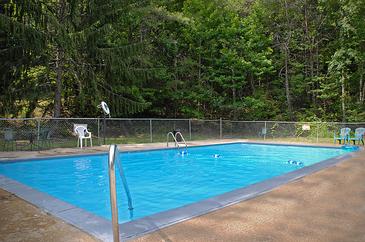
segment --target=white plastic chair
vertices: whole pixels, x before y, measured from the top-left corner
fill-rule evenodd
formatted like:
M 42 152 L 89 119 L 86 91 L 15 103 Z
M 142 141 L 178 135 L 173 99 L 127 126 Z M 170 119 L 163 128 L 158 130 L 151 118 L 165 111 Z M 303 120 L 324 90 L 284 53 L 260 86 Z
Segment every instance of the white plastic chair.
M 90 141 L 90 145 L 92 148 L 92 136 L 91 132 L 90 132 L 83 126 L 79 126 L 75 128 L 75 132 L 78 136 L 78 142 L 77 146 L 81 148 L 83 148 L 83 140 L 85 140 L 85 146 L 87 146 L 87 139 L 91 140 Z
M 87 130 L 88 126 L 87 124 L 82 124 L 74 123 L 73 126 L 73 130 L 75 134 L 77 134 L 75 129 L 80 126 L 82 126 L 86 128 Z

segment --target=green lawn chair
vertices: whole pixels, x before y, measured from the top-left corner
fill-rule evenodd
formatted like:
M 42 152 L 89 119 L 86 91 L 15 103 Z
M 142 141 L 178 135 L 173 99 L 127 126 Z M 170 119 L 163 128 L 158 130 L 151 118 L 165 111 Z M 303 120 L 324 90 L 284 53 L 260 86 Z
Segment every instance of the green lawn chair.
M 48 128 L 44 128 L 40 130 L 38 137 L 38 141 L 37 143 L 38 149 L 44 149 L 51 148 L 52 140 L 50 136 L 51 132 L 52 131 Z
M 351 141 L 353 141 L 354 146 L 357 140 L 359 145 L 360 144 L 360 140 L 364 146 L 364 140 L 365 128 L 356 128 L 355 131 L 355 136 L 349 139 Z
M 15 151 L 16 149 L 16 142 L 14 138 L 14 133 L 13 129 L 8 128 L 3 131 L 4 133 L 3 150 L 4 151 L 13 151 L 14 149 L 14 144 L 15 146 Z
M 334 142 L 335 144 L 338 139 L 339 143 L 340 145 L 343 139 L 344 143 L 349 143 L 351 129 L 347 127 L 345 128 L 341 128 L 340 132 L 340 136 L 336 136 L 336 131 L 334 134 Z

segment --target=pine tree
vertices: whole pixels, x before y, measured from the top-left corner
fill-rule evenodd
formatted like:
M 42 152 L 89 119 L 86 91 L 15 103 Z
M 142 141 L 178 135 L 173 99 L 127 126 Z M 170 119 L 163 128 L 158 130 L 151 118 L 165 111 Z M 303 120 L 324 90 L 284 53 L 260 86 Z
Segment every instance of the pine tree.
M 119 21 L 130 7 L 125 1 L 112 1 L 108 0 L 100 1 L 64 0 L 50 1 L 18 0 L 20 1 L 10 1 L 3 6 L 4 11 L 0 16 L 0 25 L 5 41 L 2 42 L 2 59 L 11 56 L 10 60 L 7 64 L 7 68 L 16 70 L 17 73 L 8 73 L 6 86 L 14 87 L 18 90 L 30 85 L 29 80 L 29 73 L 36 68 L 44 67 L 43 72 L 37 72 L 36 79 L 45 74 L 44 86 L 52 91 L 53 102 L 49 101 L 48 109 L 53 105 L 53 117 L 61 116 L 63 103 L 67 103 L 67 108 L 72 110 L 62 110 L 65 115 L 69 112 L 81 115 L 96 115 L 96 106 L 102 99 L 110 103 L 117 116 L 128 113 L 137 113 L 149 105 L 139 96 L 135 97 L 126 87 L 140 80 L 146 79 L 146 71 L 141 68 L 135 68 L 140 64 L 139 59 L 143 49 L 143 43 L 130 45 L 117 36 L 123 26 L 119 26 Z M 45 98 L 43 89 L 31 90 L 37 92 L 24 95 L 18 95 L 9 87 L 5 92 L 18 97 L 18 102 L 24 102 L 24 98 L 30 100 L 29 96 L 35 95 L 37 100 Z M 3 103 L 8 102 L 4 98 Z

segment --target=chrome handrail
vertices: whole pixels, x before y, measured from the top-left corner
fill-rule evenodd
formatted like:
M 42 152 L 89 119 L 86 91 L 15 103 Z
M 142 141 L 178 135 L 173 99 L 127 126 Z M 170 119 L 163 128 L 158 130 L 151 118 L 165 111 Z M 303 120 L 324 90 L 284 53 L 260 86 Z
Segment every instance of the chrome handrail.
M 170 136 L 170 133 L 173 138 L 175 142 L 175 148 L 177 145 L 179 149 L 179 145 L 176 139 L 174 134 L 172 133 L 174 132 L 169 132 L 167 135 L 167 147 L 169 147 L 169 134 Z
M 111 207 L 112 215 L 112 221 L 113 237 L 113 241 L 115 242 L 119 242 L 119 232 L 118 213 L 117 200 L 116 187 L 115 166 L 115 161 L 117 150 L 117 145 L 111 145 L 109 150 L 108 159 L 109 180 L 110 198 Z
M 178 149 L 180 148 L 180 144 L 177 140 L 177 136 L 179 135 L 180 136 L 182 140 L 185 145 L 185 151 L 187 151 L 187 144 L 182 134 L 180 133 L 182 132 L 177 132 L 176 131 L 175 136 L 173 132 L 169 132 L 167 135 L 167 147 L 169 147 L 169 136 L 171 135 L 173 138 L 175 142 L 175 148 L 177 145 Z
M 123 186 L 127 196 L 128 204 L 128 208 L 130 211 L 130 217 L 132 220 L 133 216 L 133 207 L 132 198 L 129 189 L 128 185 L 124 172 L 123 166 L 121 161 L 119 158 L 119 151 L 117 147 L 115 154 L 116 152 L 116 159 L 118 167 L 119 172 Z
M 175 135 L 175 140 L 177 140 L 177 136 L 179 135 L 184 143 L 185 144 L 185 148 L 187 151 L 187 145 L 185 140 L 182 134 L 180 133 L 182 132 L 176 132 Z

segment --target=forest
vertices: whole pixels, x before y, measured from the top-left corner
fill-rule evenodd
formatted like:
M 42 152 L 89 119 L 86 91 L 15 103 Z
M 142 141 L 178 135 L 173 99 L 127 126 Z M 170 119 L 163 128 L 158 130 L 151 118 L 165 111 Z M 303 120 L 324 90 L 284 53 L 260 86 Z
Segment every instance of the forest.
M 333 121 L 353 122 L 365 120 L 365 0 L 143 0 L 0 0 L 0 117 L 101 117 L 101 110 L 97 107 L 102 100 L 108 103 L 113 117 L 185 118 L 247 120 Z

